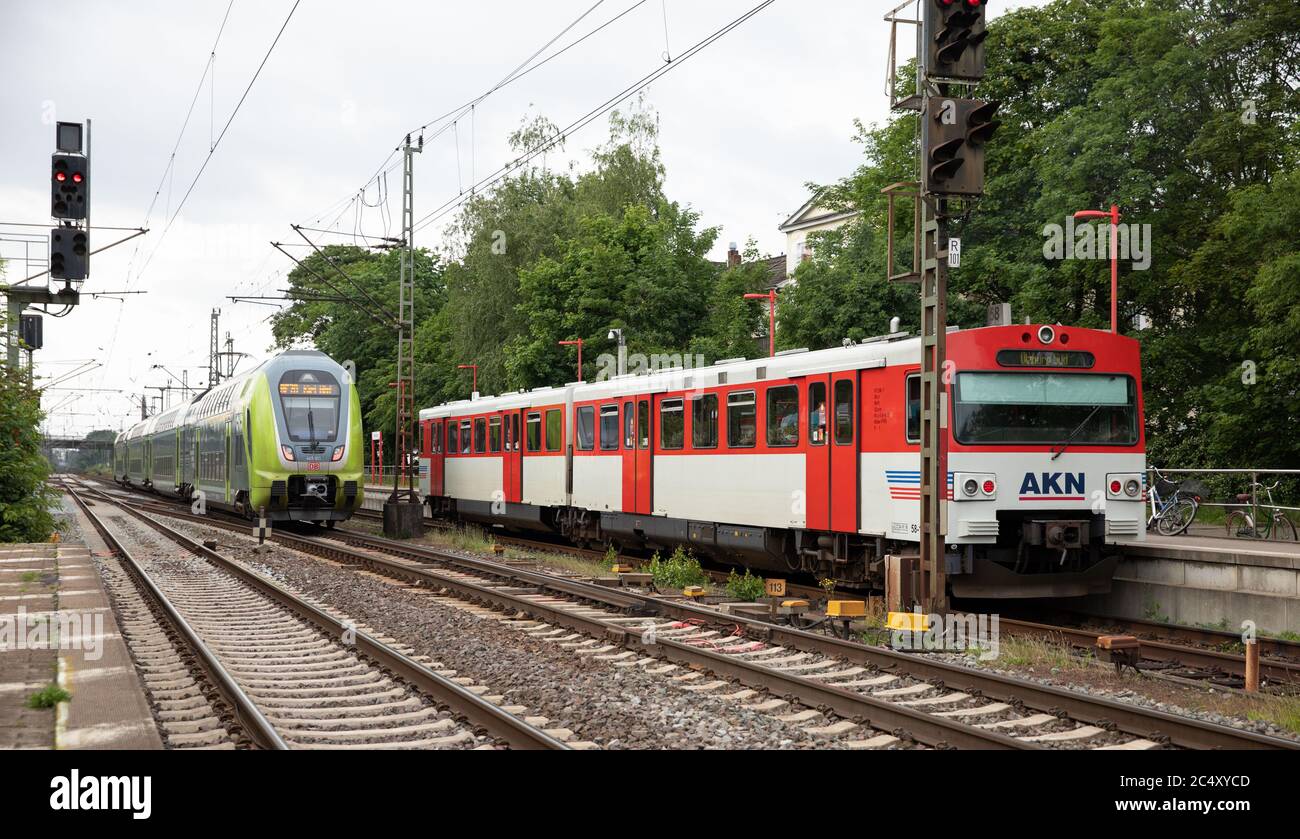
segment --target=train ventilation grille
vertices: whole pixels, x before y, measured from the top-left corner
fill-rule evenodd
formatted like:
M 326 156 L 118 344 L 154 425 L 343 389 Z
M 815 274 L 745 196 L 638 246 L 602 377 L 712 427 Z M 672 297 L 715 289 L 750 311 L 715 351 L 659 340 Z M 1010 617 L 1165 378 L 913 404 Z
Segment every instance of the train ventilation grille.
M 1119 520 L 1107 519 L 1106 524 L 1106 530 L 1108 535 L 1113 536 L 1137 536 L 1141 528 L 1140 522 L 1133 520 Z
M 324 454 L 326 447 L 323 445 L 309 445 L 307 446 L 302 446 L 301 451 L 305 454 Z
M 999 532 L 999 523 L 995 520 L 961 520 L 958 526 L 959 535 L 965 537 L 996 537 Z

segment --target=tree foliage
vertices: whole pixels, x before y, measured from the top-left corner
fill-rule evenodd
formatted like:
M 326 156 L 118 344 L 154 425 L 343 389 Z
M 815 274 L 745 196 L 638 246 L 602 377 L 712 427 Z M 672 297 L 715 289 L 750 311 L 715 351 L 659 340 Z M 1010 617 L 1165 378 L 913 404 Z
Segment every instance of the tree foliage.
M 42 452 L 39 425 L 44 416 L 41 410 L 39 393 L 33 389 L 24 371 L 14 370 L 6 366 L 0 369 L 0 542 L 40 542 L 48 540 L 55 527 L 52 508 L 57 502 L 57 495 L 46 482 L 49 476 L 49 466 Z

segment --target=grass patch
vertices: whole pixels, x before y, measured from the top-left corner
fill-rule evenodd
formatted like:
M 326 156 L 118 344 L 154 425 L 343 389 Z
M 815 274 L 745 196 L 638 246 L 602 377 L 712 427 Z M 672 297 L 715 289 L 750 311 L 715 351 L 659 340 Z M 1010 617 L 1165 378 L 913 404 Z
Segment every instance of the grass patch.
M 603 560 L 598 561 L 567 553 L 543 553 L 524 551 L 510 551 L 509 556 L 528 559 L 542 565 L 565 570 L 586 576 L 599 576 L 608 574 L 611 566 Z
M 23 583 L 31 583 L 39 581 L 40 577 L 40 572 L 28 571 L 20 574 L 20 581 Z
M 40 691 L 29 696 L 26 703 L 29 708 L 38 709 L 45 709 L 52 708 L 60 702 L 70 701 L 71 696 L 67 691 L 55 684 L 51 684 Z
M 1300 696 L 1281 696 L 1265 698 L 1256 701 L 1255 705 L 1246 711 L 1246 717 L 1253 721 L 1263 721 L 1268 722 L 1293 733 L 1300 733 Z
M 1033 671 L 1046 671 L 1050 672 L 1079 671 L 1089 669 L 1094 659 L 1093 654 L 1076 655 L 1064 641 L 1057 642 L 1038 638 L 1003 636 L 1000 640 L 998 661 L 998 666 L 1024 668 Z

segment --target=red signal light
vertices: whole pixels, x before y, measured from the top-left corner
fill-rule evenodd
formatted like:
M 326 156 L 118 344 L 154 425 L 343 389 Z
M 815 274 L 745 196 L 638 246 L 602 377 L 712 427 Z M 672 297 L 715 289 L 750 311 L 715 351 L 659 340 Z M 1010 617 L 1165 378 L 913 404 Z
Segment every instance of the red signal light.
M 81 183 L 83 179 L 81 172 L 77 172 L 72 174 L 72 179 L 74 183 Z
M 983 0 L 965 0 L 966 5 L 971 8 L 978 8 L 983 4 Z
M 983 484 L 983 491 L 987 494 L 992 494 L 995 489 L 995 485 L 994 481 L 990 480 L 986 480 Z
M 61 182 L 65 181 L 67 176 L 64 172 L 60 171 L 55 173 L 55 180 Z
M 1110 487 L 1112 494 L 1119 494 L 1122 487 L 1120 481 L 1116 480 L 1112 480 Z

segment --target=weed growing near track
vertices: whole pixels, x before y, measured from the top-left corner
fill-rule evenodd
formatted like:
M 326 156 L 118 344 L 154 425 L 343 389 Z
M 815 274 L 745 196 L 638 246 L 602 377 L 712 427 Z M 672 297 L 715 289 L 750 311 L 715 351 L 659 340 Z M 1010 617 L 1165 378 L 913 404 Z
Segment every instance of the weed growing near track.
M 51 684 L 38 692 L 28 697 L 26 703 L 29 708 L 38 709 L 45 709 L 52 708 L 60 702 L 70 701 L 71 696 L 67 691 L 55 684 Z
M 766 591 L 764 579 L 751 574 L 747 567 L 743 576 L 736 573 L 734 569 L 730 571 L 726 584 L 726 589 L 729 596 L 737 600 L 748 602 L 752 602 L 763 596 Z
M 693 554 L 678 547 L 667 560 L 662 559 L 658 551 L 653 555 L 648 567 L 656 589 L 681 589 L 692 585 L 706 586 L 708 577 Z

